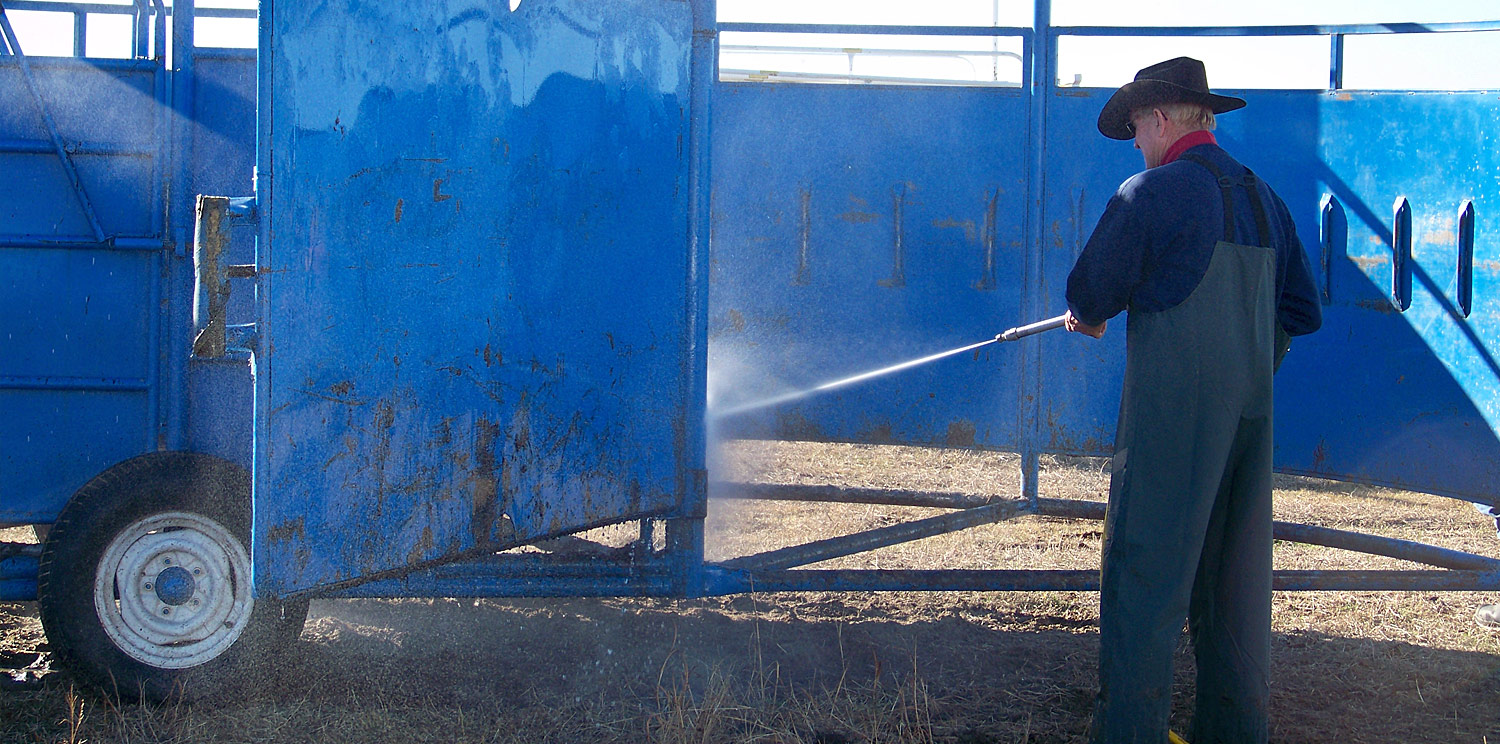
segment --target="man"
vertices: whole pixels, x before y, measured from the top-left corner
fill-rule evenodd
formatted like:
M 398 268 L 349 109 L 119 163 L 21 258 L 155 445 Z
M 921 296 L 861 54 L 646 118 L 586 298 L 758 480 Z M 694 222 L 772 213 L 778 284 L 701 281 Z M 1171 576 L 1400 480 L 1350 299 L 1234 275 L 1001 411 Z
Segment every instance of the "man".
M 1271 585 L 1272 376 L 1289 337 L 1309 333 L 1321 326 L 1321 311 L 1309 263 L 1282 199 L 1215 143 L 1215 115 L 1243 107 L 1244 100 L 1210 93 L 1201 61 L 1179 57 L 1144 69 L 1111 96 L 1098 118 L 1098 130 L 1113 140 L 1133 139 L 1148 168 L 1124 182 L 1109 202 L 1067 281 L 1067 329 L 1099 338 L 1108 319 L 1128 309 L 1127 363 L 1115 444 L 1102 562 L 1100 684 L 1091 736 L 1094 742 L 1167 742 L 1173 651 L 1186 616 L 1194 643 L 1199 676 L 1191 744 L 1266 742 Z

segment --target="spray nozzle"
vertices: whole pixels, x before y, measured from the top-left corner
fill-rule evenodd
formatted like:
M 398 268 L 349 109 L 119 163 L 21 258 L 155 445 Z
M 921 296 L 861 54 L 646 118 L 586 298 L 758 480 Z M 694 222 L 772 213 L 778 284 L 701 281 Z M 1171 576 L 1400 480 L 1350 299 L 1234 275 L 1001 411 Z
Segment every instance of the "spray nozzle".
M 1064 326 L 1066 315 L 1060 315 L 1045 320 L 1022 326 L 1011 328 L 995 336 L 994 342 L 1004 342 L 1017 340 L 1025 337 Z

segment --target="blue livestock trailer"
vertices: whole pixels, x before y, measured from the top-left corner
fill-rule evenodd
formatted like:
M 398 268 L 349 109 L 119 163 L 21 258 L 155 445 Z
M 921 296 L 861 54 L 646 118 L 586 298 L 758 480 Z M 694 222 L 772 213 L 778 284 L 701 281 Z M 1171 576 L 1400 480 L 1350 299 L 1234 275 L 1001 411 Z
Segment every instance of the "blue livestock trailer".
M 1064 278 L 1115 185 L 1139 168 L 1138 155 L 1093 131 L 1109 88 L 1060 83 L 1059 51 L 1098 40 L 1310 40 L 1320 51 L 1314 86 L 1231 88 L 1250 108 L 1222 121 L 1217 135 L 1285 196 L 1321 282 L 1325 330 L 1297 344 L 1278 376 L 1276 466 L 1283 472 L 1404 488 L 1488 505 L 1500 488 L 1500 231 L 1500 97 L 1485 92 L 1346 89 L 1346 42 L 1395 35 L 1500 35 L 1500 22 L 1262 27 L 1054 26 L 1049 0 L 1034 0 L 1027 24 L 845 25 L 719 19 L 713 0 L 329 4 L 265 0 L 255 9 L 4 0 L 0 31 L 0 527 L 37 525 L 42 544 L 0 543 L 0 600 L 37 600 L 52 648 L 80 676 L 133 695 L 207 694 L 247 675 L 300 629 L 311 596 L 697 596 L 763 590 L 1097 589 L 1095 571 L 868 571 L 805 569 L 823 560 L 1028 514 L 1102 518 L 1103 504 L 1045 498 L 1037 486 L 1041 455 L 1109 455 L 1123 359 L 1122 334 L 1089 345 L 1061 334 L 1038 335 L 816 395 L 759 407 L 745 402 L 985 338 L 999 330 L 1061 312 Z M 776 487 L 717 481 L 705 462 L 709 436 L 967 447 L 1020 453 L 1022 492 L 998 501 L 919 491 Z M 703 522 L 712 496 L 941 506 L 938 516 L 716 563 L 705 562 Z M 1277 537 L 1428 563 L 1434 571 L 1279 572 L 1279 589 L 1500 589 L 1500 561 L 1441 548 L 1304 525 L 1277 524 Z M 73 56 L 29 56 L 10 19 L 25 13 L 71 18 Z M 258 49 L 198 48 L 196 22 L 256 23 Z M 89 19 L 128 18 L 128 50 L 117 60 L 89 56 Z M 628 522 L 640 535 L 625 549 L 590 548 L 568 535 Z M 852 36 L 893 65 L 858 70 Z M 969 73 L 925 73 L 915 59 L 957 60 Z

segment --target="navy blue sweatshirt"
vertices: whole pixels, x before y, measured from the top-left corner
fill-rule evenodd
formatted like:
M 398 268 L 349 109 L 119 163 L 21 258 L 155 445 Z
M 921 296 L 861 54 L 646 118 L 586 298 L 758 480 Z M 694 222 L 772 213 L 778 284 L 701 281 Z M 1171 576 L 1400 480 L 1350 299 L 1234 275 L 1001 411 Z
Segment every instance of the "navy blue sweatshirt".
M 1190 147 L 1181 159 L 1139 173 L 1124 182 L 1113 195 L 1068 278 L 1066 296 L 1069 308 L 1080 321 L 1096 326 L 1128 308 L 1142 313 L 1168 310 L 1187 299 L 1207 271 L 1216 243 L 1224 237 L 1223 201 L 1217 180 L 1205 167 L 1185 158 L 1188 153 L 1212 161 L 1225 176 L 1238 180 L 1247 170 L 1215 143 Z M 1277 253 L 1276 282 L 1277 318 L 1289 336 L 1311 333 L 1321 326 L 1321 307 L 1310 265 L 1284 202 L 1262 181 L 1257 186 L 1267 215 L 1270 245 Z M 1247 189 L 1234 187 L 1235 243 L 1261 246 Z

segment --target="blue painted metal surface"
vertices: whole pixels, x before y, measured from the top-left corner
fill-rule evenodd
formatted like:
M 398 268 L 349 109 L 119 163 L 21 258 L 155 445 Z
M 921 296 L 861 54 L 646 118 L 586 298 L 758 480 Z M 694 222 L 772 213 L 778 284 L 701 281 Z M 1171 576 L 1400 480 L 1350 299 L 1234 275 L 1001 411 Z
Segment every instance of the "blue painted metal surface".
M 721 84 L 715 103 L 714 168 L 714 239 L 710 294 L 710 405 L 726 407 L 972 342 L 1017 324 L 1026 294 L 1024 233 L 1026 100 L 1017 90 L 986 89 Z M 722 435 L 928 444 L 1018 450 L 1021 429 L 1019 345 L 995 346 L 783 407 L 721 420 Z
M 256 563 L 261 590 L 280 593 L 374 575 L 345 596 L 668 594 L 784 589 L 1091 588 L 1090 572 L 907 574 L 793 571 L 729 571 L 702 563 L 704 372 L 711 371 L 715 403 L 746 399 L 948 348 L 1061 310 L 1062 280 L 1110 192 L 1140 165 L 1138 152 L 1097 136 L 1092 122 L 1109 91 L 1049 86 L 1057 36 L 1331 35 L 1330 80 L 1339 88 L 1342 34 L 1497 28 L 1497 24 L 1183 29 L 1048 28 L 1042 0 L 1036 29 L 826 27 L 736 24 L 735 30 L 1019 36 L 1028 49 L 1022 90 L 714 84 L 712 3 L 633 2 L 613 7 L 536 0 L 521 9 L 317 8 L 299 3 L 267 4 L 260 111 L 251 52 L 189 52 L 170 71 L 156 61 L 32 60 L 35 79 L 106 238 L 99 241 L 11 56 L 0 57 L 0 166 L 16 177 L 0 180 L 0 332 L 25 340 L 0 346 L 0 406 L 10 423 L 0 428 L 0 523 L 48 522 L 76 486 L 119 460 L 156 448 L 201 450 L 251 464 L 250 420 L 258 414 Z M 1359 92 L 1241 91 L 1251 107 L 1221 119 L 1220 138 L 1286 197 L 1326 291 L 1326 329 L 1297 345 L 1278 379 L 1278 468 L 1488 501 L 1499 479 L 1500 366 L 1494 359 L 1500 236 L 1496 98 L 1478 93 Z M 1035 453 L 1107 454 L 1123 357 L 1122 332 L 1095 343 L 1054 333 L 770 412 L 721 421 L 719 434 L 976 447 L 1025 453 L 1027 496 L 1035 496 Z M 258 409 L 252 413 L 249 357 L 189 362 L 191 193 L 249 194 L 256 117 L 261 123 L 261 255 L 248 228 L 232 233 L 229 263 L 260 262 L 262 299 L 237 279 L 229 322 L 263 320 Z M 665 517 L 668 550 L 622 560 L 490 559 L 427 567 L 469 551 L 645 514 Z M 1281 588 L 1495 588 L 1495 573 L 1282 575 Z M 0 573 L 7 599 L 29 579 L 13 558 Z M 853 548 L 848 542 L 806 547 L 804 557 Z M 188 47 L 192 23 L 177 23 L 173 44 Z M 858 539 L 897 540 L 920 525 Z M 709 152 L 709 89 L 716 99 Z
M 1110 90 L 1046 88 L 1029 109 L 1047 123 L 1040 151 L 1023 143 L 1027 91 L 723 84 L 717 124 L 711 371 L 750 395 L 868 369 L 984 337 L 1006 326 L 1061 311 L 1066 274 L 1114 187 L 1142 167 L 1137 150 L 1098 136 L 1093 123 Z M 1315 266 L 1323 263 L 1319 204 L 1331 194 L 1348 216 L 1347 240 L 1331 248 L 1325 330 L 1297 344 L 1278 378 L 1277 466 L 1284 471 L 1409 488 L 1479 501 L 1493 499 L 1500 484 L 1500 372 L 1491 349 L 1500 337 L 1492 302 L 1499 239 L 1496 140 L 1500 133 L 1500 100 L 1486 93 L 1236 91 L 1250 106 L 1220 119 L 1220 141 L 1269 181 L 1287 201 Z M 989 347 L 974 360 L 951 360 L 863 386 L 722 422 L 725 435 L 974 446 L 1007 450 L 1099 455 L 1109 453 L 1123 363 L 1123 333 L 1111 333 L 1100 343 L 1060 333 L 1037 338 L 1035 357 L 1025 349 Z M 999 211 L 999 291 L 987 295 L 973 280 L 980 241 L 945 231 L 954 222 L 980 224 L 978 204 L 997 179 L 1026 172 L 1028 151 L 1045 158 L 1043 194 L 1035 231 L 1022 224 L 1027 205 L 1009 200 Z M 1395 313 L 1390 303 L 1391 267 L 1401 233 L 1391 222 L 1397 196 L 1408 199 L 1412 218 L 1411 309 Z M 892 184 L 914 184 L 924 197 L 919 218 L 903 209 L 904 286 L 889 284 L 891 228 L 898 204 L 873 198 Z M 1459 208 L 1473 204 L 1473 311 L 1466 319 L 1457 308 Z M 811 256 L 816 294 L 795 280 L 802 255 Z M 1162 33 L 1166 29 L 1067 29 L 1047 34 Z M 859 198 L 861 223 L 839 219 Z M 773 111 L 784 126 L 768 132 L 761 124 Z M 1245 33 L 1246 29 L 1188 29 L 1195 33 Z M 812 229 L 799 234 L 801 213 L 809 212 Z M 953 436 L 972 427 L 973 441 Z M 1025 187 L 1014 181 L 1002 199 Z M 1303 32 L 1290 26 L 1267 34 Z
M 97 213 L 104 240 L 97 240 L 53 145 L 46 123 L 23 82 L 18 58 L 0 58 L 0 190 L 0 356 L 0 407 L 6 422 L 0 429 L 0 523 L 50 523 L 76 488 L 114 463 L 161 447 L 209 452 L 250 466 L 250 384 L 248 359 L 200 365 L 187 360 L 192 268 L 180 244 L 191 229 L 192 210 L 168 209 L 169 196 L 196 193 L 249 193 L 253 166 L 254 53 L 189 52 L 186 23 L 177 25 L 175 68 L 163 67 L 165 35 L 157 34 L 152 60 L 34 58 L 29 60 L 41 99 Z M 7 3 L 8 8 L 70 12 L 137 13 L 137 7 Z M 242 231 L 230 249 L 233 262 L 253 262 L 253 232 Z M 231 321 L 252 320 L 251 291 L 232 300 Z M 145 21 L 156 25 L 166 12 L 158 6 Z M 181 18 L 191 18 L 192 3 L 178 2 Z
M 149 236 L 158 217 L 152 174 L 162 144 L 153 138 L 154 104 L 159 92 L 151 63 L 94 65 L 74 60 L 31 60 L 27 67 L 35 82 L 36 97 L 23 82 L 22 56 L 0 58 L 0 167 L 0 277 L 0 399 L 7 425 L 0 427 L 0 523 L 50 522 L 73 491 L 110 464 L 153 447 L 156 443 L 158 311 L 160 260 L 155 250 L 98 241 L 92 221 L 109 236 Z M 80 205 L 67 167 L 52 145 L 52 132 L 73 151 L 69 159 L 93 206 L 94 220 Z
M 34 599 L 37 591 L 38 558 L 34 555 L 12 555 L 0 558 L 0 601 L 24 601 Z
M 258 591 L 283 593 L 409 568 L 479 550 L 646 515 L 701 516 L 701 449 L 690 448 L 703 410 L 694 392 L 705 365 L 691 319 L 702 302 L 689 226 L 694 205 L 690 142 L 693 5 L 657 0 L 612 3 L 562 0 L 460 9 L 428 4 L 343 6 L 289 2 L 261 5 L 267 45 L 261 68 L 261 144 L 257 188 L 262 214 L 262 315 L 257 366 L 255 557 Z

